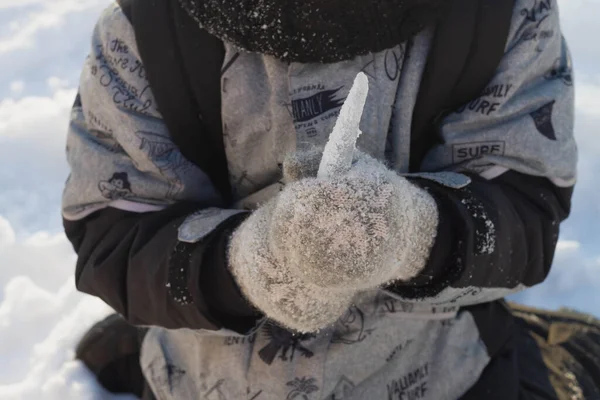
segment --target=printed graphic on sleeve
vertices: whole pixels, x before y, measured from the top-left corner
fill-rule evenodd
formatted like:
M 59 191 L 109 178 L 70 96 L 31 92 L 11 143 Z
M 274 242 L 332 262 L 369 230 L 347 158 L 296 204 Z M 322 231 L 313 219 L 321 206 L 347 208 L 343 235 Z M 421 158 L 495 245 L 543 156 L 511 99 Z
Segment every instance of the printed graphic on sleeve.
M 258 354 L 262 361 L 270 365 L 278 358 L 283 361 L 292 362 L 297 351 L 303 357 L 310 358 L 315 354 L 301 343 L 314 338 L 315 334 L 295 334 L 287 330 L 272 323 L 266 323 L 263 329 L 266 336 L 270 342 L 260 350 Z
M 350 345 L 362 342 L 375 330 L 365 328 L 365 316 L 362 310 L 355 305 L 353 305 L 348 310 L 345 315 L 340 318 L 337 322 L 335 331 L 332 338 L 331 343 L 337 343 Z
M 548 17 L 550 12 L 552 8 L 551 0 L 534 0 L 532 8 L 523 8 L 520 13 L 521 15 L 525 17 L 525 20 L 531 23 L 536 23 L 537 27 Z
M 168 390 L 168 393 L 172 395 L 175 388 L 180 382 L 183 377 L 186 373 L 186 371 L 173 364 L 167 360 L 163 367 L 156 366 L 163 363 L 161 361 L 155 360 L 149 365 L 151 381 L 155 383 L 158 387 L 159 391 L 163 391 Z
M 304 376 L 306 377 L 296 378 L 291 381 L 287 382 L 286 386 L 291 387 L 291 391 L 287 394 L 286 400 L 310 400 L 314 398 L 311 394 L 315 392 L 318 392 L 319 388 L 316 378 L 312 377 Z
M 545 79 L 550 80 L 560 80 L 567 86 L 573 86 L 572 67 L 570 58 L 567 58 L 567 64 L 563 65 L 559 57 L 554 63 L 551 69 L 545 74 Z
M 479 97 L 460 107 L 454 112 L 457 114 L 461 114 L 467 111 L 487 116 L 494 115 L 504 103 L 504 102 L 512 92 L 513 84 L 505 83 L 501 84 L 497 84 L 489 86 L 483 90 Z
M 554 30 L 546 30 L 542 28 L 544 22 L 550 15 L 553 10 L 551 0 L 534 0 L 532 6 L 528 8 L 523 8 L 519 14 L 524 17 L 522 25 L 517 33 L 518 40 L 517 43 L 528 42 L 535 43 L 537 52 L 543 52 L 543 43 L 548 39 L 552 38 L 555 34 Z
M 146 79 L 145 69 L 141 62 L 133 57 L 124 41 L 119 38 L 113 38 L 107 47 L 102 44 L 96 46 L 95 62 L 90 67 L 90 72 L 93 77 L 97 78 L 100 85 L 108 89 L 112 92 L 112 99 L 116 107 L 143 114 L 149 114 L 153 105 L 153 99 L 147 95 L 150 91 L 149 85 Z
M 122 199 L 132 196 L 132 189 L 127 172 L 116 172 L 107 181 L 102 181 L 98 184 L 98 188 L 104 198 L 111 200 L 115 200 Z
M 88 110 L 85 117 L 85 122 L 88 128 L 89 133 L 94 137 L 97 143 L 105 149 L 112 153 L 124 153 L 124 150 L 114 137 L 112 128 L 94 113 Z
M 97 141 L 102 147 L 112 153 L 118 154 L 119 153 L 124 153 L 124 149 L 122 147 L 114 138 L 111 134 L 100 130 L 90 129 L 89 132 Z
M 356 385 L 349 379 L 345 376 L 342 376 L 336 385 L 331 395 L 324 400 L 342 400 L 351 395 L 352 392 Z
M 536 127 L 539 132 L 547 138 L 551 140 L 556 141 L 556 137 L 555 132 L 552 121 L 552 115 L 555 101 L 553 100 L 530 114 L 534 121 Z
M 140 140 L 140 144 L 139 149 L 146 151 L 152 162 L 170 185 L 166 194 L 166 198 L 171 199 L 176 199 L 183 189 L 183 184 L 179 174 L 190 168 L 190 164 L 183 156 L 168 136 L 152 132 L 137 131 L 136 135 Z

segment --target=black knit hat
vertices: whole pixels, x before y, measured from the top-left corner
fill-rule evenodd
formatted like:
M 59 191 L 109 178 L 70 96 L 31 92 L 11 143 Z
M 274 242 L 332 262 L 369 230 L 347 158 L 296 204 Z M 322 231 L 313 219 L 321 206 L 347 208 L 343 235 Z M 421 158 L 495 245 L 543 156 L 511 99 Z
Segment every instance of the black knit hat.
M 248 51 L 271 55 L 284 61 L 307 63 L 313 62 L 328 63 L 351 59 L 356 56 L 391 48 L 405 41 L 436 20 L 442 12 L 444 0 L 179 0 L 188 13 L 204 28 L 221 39 Z

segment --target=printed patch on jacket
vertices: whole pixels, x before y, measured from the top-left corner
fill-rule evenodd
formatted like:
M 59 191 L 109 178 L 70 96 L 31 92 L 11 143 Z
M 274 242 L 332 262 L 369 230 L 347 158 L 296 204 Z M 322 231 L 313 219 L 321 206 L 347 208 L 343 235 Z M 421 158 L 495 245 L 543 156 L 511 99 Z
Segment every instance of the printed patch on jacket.
M 290 94 L 291 103 L 286 105 L 290 114 L 292 117 L 297 131 L 306 133 L 307 136 L 312 137 L 319 135 L 317 127 L 319 123 L 337 117 L 340 109 L 346 99 L 338 94 L 345 86 L 341 86 L 334 89 L 328 89 L 322 84 L 308 85 L 297 88 Z
M 486 141 L 484 142 L 478 142 L 454 144 L 453 146 L 453 163 L 460 163 L 469 160 L 480 158 L 486 155 L 496 155 L 501 156 L 505 154 L 505 141 Z

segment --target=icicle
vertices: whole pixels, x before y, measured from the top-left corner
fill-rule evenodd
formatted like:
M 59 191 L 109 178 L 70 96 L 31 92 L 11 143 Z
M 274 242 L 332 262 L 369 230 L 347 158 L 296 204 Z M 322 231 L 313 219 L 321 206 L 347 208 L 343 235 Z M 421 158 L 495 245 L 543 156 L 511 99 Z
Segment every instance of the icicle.
M 350 169 L 352 162 L 357 140 L 361 133 L 360 128 L 360 123 L 365 104 L 367 97 L 369 86 L 368 78 L 364 73 L 360 72 L 357 76 L 346 100 L 341 110 L 334 128 L 325 147 L 318 173 L 318 178 L 330 178 L 341 175 Z

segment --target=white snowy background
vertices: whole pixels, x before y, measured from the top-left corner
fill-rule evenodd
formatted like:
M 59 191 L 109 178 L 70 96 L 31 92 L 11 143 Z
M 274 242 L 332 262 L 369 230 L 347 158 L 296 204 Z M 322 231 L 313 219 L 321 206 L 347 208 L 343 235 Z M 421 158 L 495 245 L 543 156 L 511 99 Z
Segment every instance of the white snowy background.
M 70 245 L 62 233 L 59 209 L 61 189 L 67 174 L 64 149 L 69 110 L 75 96 L 80 66 L 88 51 L 89 35 L 96 19 L 109 0 L 0 0 L 0 399 L 104 399 L 113 398 L 99 388 L 81 364 L 72 361 L 74 345 L 85 330 L 110 310 L 99 301 L 76 292 L 73 279 L 74 257 Z M 600 13 L 600 0 L 559 0 L 563 21 L 563 31 L 570 43 L 575 65 L 577 90 L 577 137 L 580 148 L 580 175 L 571 218 L 564 226 L 554 268 L 547 282 L 518 296 L 518 300 L 533 305 L 554 308 L 566 306 L 600 315 L 600 188 L 597 183 L 600 170 L 600 32 L 597 18 Z

